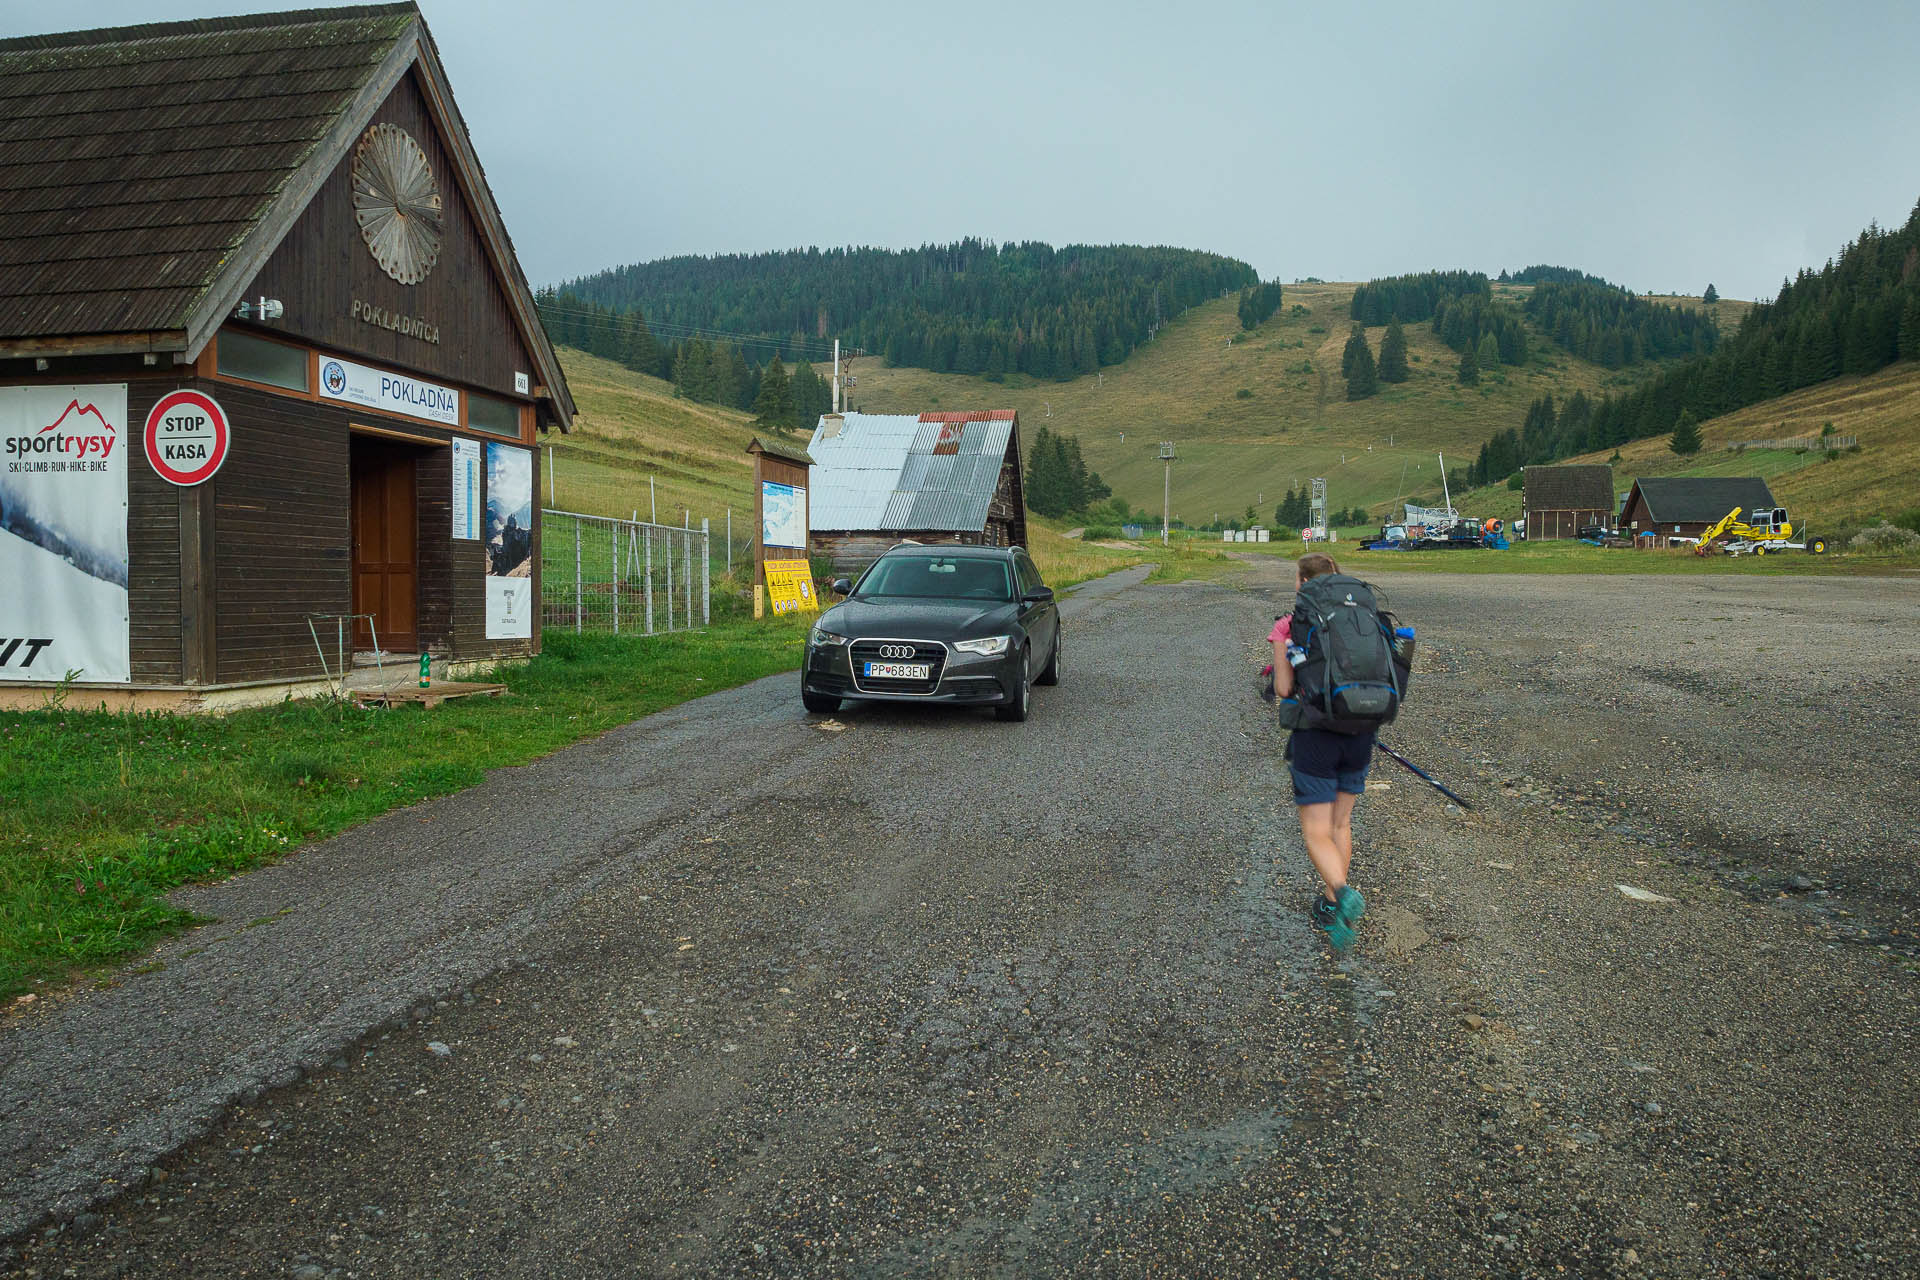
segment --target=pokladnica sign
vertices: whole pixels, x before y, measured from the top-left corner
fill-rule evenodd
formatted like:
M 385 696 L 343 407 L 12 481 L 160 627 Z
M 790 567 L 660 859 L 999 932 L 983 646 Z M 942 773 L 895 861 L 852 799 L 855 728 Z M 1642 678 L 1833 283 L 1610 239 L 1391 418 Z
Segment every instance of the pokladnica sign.
M 436 344 L 440 343 L 440 326 L 421 317 L 398 314 L 355 297 L 350 308 L 351 316 L 370 325 Z

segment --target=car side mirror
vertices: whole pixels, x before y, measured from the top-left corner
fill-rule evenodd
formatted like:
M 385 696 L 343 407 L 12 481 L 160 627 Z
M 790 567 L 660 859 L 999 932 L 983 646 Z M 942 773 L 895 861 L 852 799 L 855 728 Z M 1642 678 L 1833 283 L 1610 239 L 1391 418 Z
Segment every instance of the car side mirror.
M 1034 604 L 1050 602 L 1054 600 L 1054 593 L 1051 588 L 1044 586 L 1038 586 L 1027 591 L 1022 598 L 1024 603 Z
M 833 579 L 830 589 L 834 594 L 842 596 L 850 596 L 852 589 L 852 582 L 846 578 Z

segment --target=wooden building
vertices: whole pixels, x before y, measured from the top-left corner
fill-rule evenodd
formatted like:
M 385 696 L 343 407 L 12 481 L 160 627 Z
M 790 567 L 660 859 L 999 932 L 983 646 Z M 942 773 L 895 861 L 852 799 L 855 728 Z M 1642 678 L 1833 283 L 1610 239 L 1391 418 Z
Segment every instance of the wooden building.
M 856 573 L 900 540 L 1001 546 L 1026 544 L 1027 535 L 1017 414 L 1011 410 L 900 415 L 853 413 L 823 415 L 806 449 L 813 460 L 810 522 L 813 554 L 830 557 L 836 574 Z
M 411 3 L 159 24 L 0 40 L 0 443 L 0 571 L 24 586 L 0 599 L 0 635 L 33 642 L 0 650 L 0 701 L 70 675 L 86 704 L 213 707 L 312 689 L 343 635 L 356 647 L 464 664 L 532 654 L 539 646 L 538 434 L 570 424 L 574 406 L 423 19 Z
M 1664 547 L 1676 540 L 1696 541 L 1706 529 L 1738 506 L 1745 513 L 1771 510 L 1777 505 L 1766 482 L 1758 477 L 1655 477 L 1636 479 L 1621 512 L 1620 532 L 1633 538 L 1636 548 Z
M 1523 499 L 1524 533 L 1527 541 L 1578 538 L 1580 528 L 1595 525 L 1610 526 L 1616 510 L 1611 467 L 1604 465 L 1562 465 L 1558 466 L 1528 466 L 1523 469 Z

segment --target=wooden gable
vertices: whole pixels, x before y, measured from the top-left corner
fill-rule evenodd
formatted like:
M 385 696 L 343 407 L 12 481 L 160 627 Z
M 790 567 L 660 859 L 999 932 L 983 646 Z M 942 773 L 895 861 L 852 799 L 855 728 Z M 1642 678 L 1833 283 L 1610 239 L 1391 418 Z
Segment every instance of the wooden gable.
M 356 146 L 339 161 L 245 294 L 282 300 L 286 312 L 271 330 L 381 362 L 514 396 L 516 372 L 538 382 L 532 359 L 516 328 L 506 291 L 485 251 L 472 209 L 417 81 L 417 69 L 404 76 L 361 131 L 361 138 L 378 125 L 398 126 L 421 147 L 441 198 L 441 234 L 437 261 L 418 284 L 402 284 L 383 269 L 361 235 L 352 199 Z

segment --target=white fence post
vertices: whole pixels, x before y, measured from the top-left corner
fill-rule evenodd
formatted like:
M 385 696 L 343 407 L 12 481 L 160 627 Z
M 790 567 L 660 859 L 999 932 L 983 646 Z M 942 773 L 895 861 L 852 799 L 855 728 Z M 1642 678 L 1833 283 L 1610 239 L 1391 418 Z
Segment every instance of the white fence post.
M 664 558 L 665 576 L 666 623 L 668 632 L 673 629 L 674 608 L 673 553 L 671 542 L 671 529 L 666 527 L 663 531 L 665 538 Z
M 619 632 L 620 621 L 619 612 L 619 589 L 620 575 L 619 542 L 620 524 L 615 521 L 610 523 L 610 553 L 612 557 L 612 613 L 613 633 L 617 636 Z
M 580 522 L 576 518 L 574 522 L 575 534 L 575 562 L 576 580 L 575 584 L 576 630 L 577 635 L 583 630 L 583 599 L 582 548 L 581 544 L 582 532 Z
M 650 526 L 643 532 L 644 547 L 645 619 L 646 631 L 648 635 L 654 634 L 653 577 L 653 563 L 652 530 Z
M 701 581 L 701 608 L 702 626 L 710 625 L 711 542 L 710 519 L 703 516 L 702 534 L 704 571 Z

